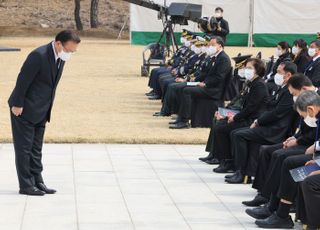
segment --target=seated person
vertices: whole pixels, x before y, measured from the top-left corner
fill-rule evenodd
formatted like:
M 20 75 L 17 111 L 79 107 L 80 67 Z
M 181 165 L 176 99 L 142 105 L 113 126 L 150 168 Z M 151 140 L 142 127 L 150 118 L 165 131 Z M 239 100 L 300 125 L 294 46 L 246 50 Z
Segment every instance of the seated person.
M 297 66 L 297 72 L 300 73 L 304 73 L 305 69 L 311 58 L 310 57 L 308 54 L 308 49 L 306 41 L 302 39 L 298 39 L 294 41 L 292 49 L 292 54 L 294 55 L 293 60 L 293 61 Z
M 268 93 L 266 85 L 262 79 L 265 73 L 265 64 L 259 59 L 253 58 L 249 58 L 246 62 L 244 70 L 244 76 L 247 82 L 246 85 L 240 95 L 234 100 L 241 101 L 240 110 L 239 114 L 223 117 L 217 112 L 216 112 L 214 121 L 210 131 L 206 149 L 210 153 L 208 157 L 206 157 L 206 163 L 210 163 L 215 157 L 219 160 L 220 164 L 218 168 L 214 169 L 215 172 L 220 173 L 226 173 L 233 169 L 233 161 L 230 146 L 230 134 L 233 130 L 244 127 L 249 127 L 255 119 L 256 119 L 265 111 L 268 100 Z M 227 108 L 231 108 L 230 104 Z
M 259 206 L 269 201 L 271 187 L 278 187 L 279 181 L 279 172 L 281 169 L 282 163 L 288 155 L 303 154 L 308 146 L 309 146 L 314 142 L 315 128 L 309 127 L 300 117 L 298 132 L 294 136 L 290 137 L 282 143 L 271 145 L 267 145 L 261 146 L 258 161 L 258 165 L 254 181 L 252 187 L 258 191 L 257 196 L 251 201 L 244 201 L 243 204 L 250 206 Z M 288 89 L 293 96 L 293 100 L 296 101 L 297 97 L 303 92 L 307 90 L 315 91 L 316 90 L 309 78 L 302 74 L 297 73 L 288 80 Z
M 319 145 L 319 134 L 316 132 L 315 138 L 316 142 L 305 151 L 305 154 L 296 155 L 287 157 L 283 163 L 281 171 L 278 175 L 280 178 L 280 183 L 276 190 L 272 194 L 269 203 L 265 206 L 257 208 L 251 210 L 250 215 L 256 219 L 255 223 L 262 228 L 292 228 L 294 224 L 289 214 L 291 206 L 295 200 L 298 189 L 298 183 L 294 181 L 289 170 L 303 166 L 311 160 L 313 159 L 316 151 L 320 150 Z M 312 127 L 319 129 L 320 105 L 320 97 L 315 91 L 305 91 L 300 94 L 295 103 L 295 110 L 303 117 L 306 124 Z
M 243 183 L 247 168 L 247 165 L 250 154 L 257 154 L 255 153 L 250 153 L 249 149 L 249 145 L 253 143 L 262 145 L 271 144 L 275 144 L 283 141 L 287 136 L 290 130 L 289 128 L 292 121 L 294 112 L 292 107 L 293 103 L 292 97 L 288 89 L 287 84 L 288 80 L 296 73 L 296 65 L 291 62 L 280 63 L 278 67 L 278 72 L 275 76 L 275 82 L 280 87 L 272 100 L 268 104 L 268 110 L 265 112 L 257 119 L 253 123 L 249 128 L 243 128 L 235 130 L 231 133 L 231 137 L 232 149 L 235 161 L 236 173 L 226 178 L 226 183 Z
M 200 80 L 197 86 L 188 86 L 178 95 L 179 107 L 178 117 L 177 118 L 175 124 L 171 124 L 169 128 L 174 129 L 188 128 L 191 110 L 191 98 L 194 97 L 207 99 L 211 99 L 217 101 L 221 101 L 222 95 L 225 85 L 225 80 L 227 76 L 231 70 L 231 63 L 230 59 L 223 49 L 224 48 L 224 44 L 223 40 L 219 37 L 215 37 L 211 39 L 210 44 L 208 50 L 208 55 L 214 57 L 214 61 L 207 75 L 203 76 L 205 78 Z
M 320 87 L 320 40 L 316 40 L 312 42 L 311 41 L 308 51 L 309 56 L 312 58 L 311 62 L 309 63 L 308 64 L 305 70 L 305 75 L 309 77 L 315 87 Z

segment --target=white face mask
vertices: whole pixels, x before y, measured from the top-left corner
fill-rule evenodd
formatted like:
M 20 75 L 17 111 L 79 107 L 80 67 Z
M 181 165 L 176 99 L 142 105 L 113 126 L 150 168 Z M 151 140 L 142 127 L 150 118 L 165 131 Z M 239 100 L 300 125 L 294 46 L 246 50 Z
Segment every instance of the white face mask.
M 299 96 L 293 96 L 293 101 L 296 102 L 296 101 L 298 97 Z
M 192 51 L 194 51 L 196 47 L 195 45 L 192 45 L 191 48 Z
M 62 48 L 62 51 L 58 53 L 58 57 L 63 61 L 67 61 L 70 60 L 72 53 L 68 52 L 65 52 Z
M 191 44 L 190 41 L 185 41 L 185 45 L 186 47 L 190 47 Z
M 278 56 L 278 57 L 282 55 L 283 54 L 282 50 L 278 49 L 276 49 L 276 56 Z
M 206 46 L 202 46 L 201 48 L 201 52 L 204 53 L 206 53 L 207 47 Z
M 255 70 L 246 68 L 244 72 L 246 80 L 251 81 L 254 77 L 254 71 Z
M 308 51 L 308 55 L 311 57 L 315 56 L 316 52 L 316 49 L 314 48 L 309 48 Z
M 245 70 L 246 69 L 242 68 L 238 70 L 238 74 L 241 78 L 245 78 Z
M 310 117 L 308 114 L 307 116 L 304 120 L 305 123 L 310 127 L 317 127 L 317 118 L 315 117 Z
M 299 52 L 300 50 L 301 49 L 296 46 L 295 45 L 292 49 L 292 53 L 293 55 L 297 55 Z
M 196 48 L 195 46 L 194 51 L 196 54 L 200 54 L 201 52 L 201 48 L 197 47 Z
M 181 37 L 180 40 L 181 44 L 183 44 L 184 45 L 186 41 L 187 40 L 183 37 Z
M 282 86 L 284 82 L 284 78 L 283 75 L 277 73 L 274 77 L 275 84 L 279 85 L 277 86 Z
M 214 55 L 215 53 L 216 55 L 217 50 L 215 46 L 209 46 L 207 50 L 207 54 L 210 56 Z

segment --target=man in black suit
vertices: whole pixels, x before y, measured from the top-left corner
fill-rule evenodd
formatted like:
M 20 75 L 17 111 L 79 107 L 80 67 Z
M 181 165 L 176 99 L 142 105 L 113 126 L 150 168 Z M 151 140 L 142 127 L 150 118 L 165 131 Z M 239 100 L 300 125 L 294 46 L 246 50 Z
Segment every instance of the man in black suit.
M 226 178 L 226 183 L 242 183 L 246 172 L 248 160 L 251 151 L 249 151 L 249 144 L 275 144 L 281 142 L 288 135 L 291 122 L 294 114 L 293 107 L 293 99 L 287 87 L 287 82 L 297 70 L 297 66 L 291 62 L 280 63 L 278 68 L 278 72 L 275 77 L 275 81 L 280 88 L 276 93 L 273 100 L 268 105 L 268 111 L 264 112 L 259 118 L 254 121 L 250 128 L 245 128 L 236 130 L 231 133 L 232 149 L 235 160 L 235 166 L 237 170 L 235 174 L 228 178 Z
M 188 86 L 183 89 L 178 96 L 180 103 L 177 121 L 168 128 L 175 129 L 180 129 L 189 127 L 188 120 L 190 119 L 191 107 L 191 98 L 194 97 L 198 98 L 211 99 L 219 101 L 221 100 L 225 85 L 225 80 L 227 76 L 231 70 L 231 62 L 229 57 L 224 51 L 224 44 L 223 40 L 219 37 L 215 37 L 211 39 L 208 50 L 208 56 L 211 56 L 213 61 L 209 71 L 206 75 L 202 75 L 203 78 L 198 80 L 200 81 L 197 86 Z
M 28 56 L 21 69 L 14 89 L 8 101 L 10 109 L 12 130 L 15 153 L 16 161 L 16 166 L 20 189 L 19 194 L 36 195 L 52 194 L 57 191 L 47 188 L 41 175 L 43 168 L 41 160 L 42 156 L 42 148 L 46 122 L 50 122 L 50 118 L 56 90 L 57 86 L 62 74 L 65 61 L 69 60 L 71 56 L 77 49 L 80 39 L 76 33 L 70 30 L 66 30 L 61 32 L 56 36 L 55 41 L 51 42 L 32 51 Z
M 316 40 L 312 42 L 311 42 L 309 47 L 308 52 L 309 55 L 312 59 L 308 65 L 306 66 L 305 75 L 309 77 L 315 87 L 320 87 L 320 40 Z
M 229 33 L 229 26 L 228 21 L 223 18 L 223 14 L 224 10 L 220 7 L 217 7 L 215 10 L 215 17 L 217 21 L 217 25 L 216 29 L 212 32 L 212 35 L 221 37 L 223 39 L 224 43 L 226 42 L 226 38 Z

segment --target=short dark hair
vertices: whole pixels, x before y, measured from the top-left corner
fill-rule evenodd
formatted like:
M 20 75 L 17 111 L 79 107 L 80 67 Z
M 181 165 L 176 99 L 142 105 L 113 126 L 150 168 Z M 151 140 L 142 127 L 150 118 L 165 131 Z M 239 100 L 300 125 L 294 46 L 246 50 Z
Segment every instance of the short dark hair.
M 312 91 L 303 91 L 298 97 L 294 105 L 295 110 L 298 110 L 302 112 L 307 112 L 307 107 L 310 106 L 315 106 L 320 107 L 320 97 L 316 92 Z
M 252 64 L 254 68 L 256 73 L 259 77 L 263 77 L 265 75 L 266 69 L 265 63 L 260 59 L 256 58 L 250 58 L 246 60 L 246 64 L 250 62 L 252 62 Z
M 319 40 L 315 40 L 310 43 L 310 45 L 314 43 L 318 49 L 319 47 L 320 49 L 320 40 L 318 39 Z
M 294 63 L 290 61 L 285 61 L 287 62 L 283 62 L 279 64 L 284 66 L 283 70 L 286 72 L 290 72 L 293 76 L 296 72 L 297 74 L 297 65 Z
M 279 42 L 277 45 L 279 46 L 284 50 L 288 51 L 290 47 L 288 43 L 289 42 L 283 41 Z
M 215 39 L 217 43 L 221 45 L 223 47 L 224 47 L 224 43 L 223 39 L 219 36 L 214 36 L 210 39 Z
M 60 32 L 56 35 L 55 40 L 56 41 L 60 41 L 61 43 L 65 43 L 69 41 L 71 41 L 77 43 L 77 44 L 81 42 L 81 40 L 79 36 L 75 31 L 71 30 L 65 30 Z
M 287 85 L 289 85 L 293 88 L 299 90 L 306 86 L 308 87 L 313 86 L 312 82 L 308 77 L 301 73 L 296 73 L 288 80 Z
M 218 10 L 222 12 L 224 12 L 224 10 L 220 7 L 216 7 L 215 11 L 219 11 Z

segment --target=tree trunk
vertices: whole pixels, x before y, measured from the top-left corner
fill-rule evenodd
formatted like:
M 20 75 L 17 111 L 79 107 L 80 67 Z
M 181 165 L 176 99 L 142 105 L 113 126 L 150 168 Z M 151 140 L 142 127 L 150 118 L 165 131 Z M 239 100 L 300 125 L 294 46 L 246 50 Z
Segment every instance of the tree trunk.
M 98 26 L 98 10 L 99 0 L 91 0 L 91 4 L 90 17 L 90 22 L 91 28 L 97 28 Z
M 75 8 L 74 13 L 76 25 L 77 30 L 82 31 L 83 29 L 83 27 L 80 16 L 80 0 L 75 0 Z

